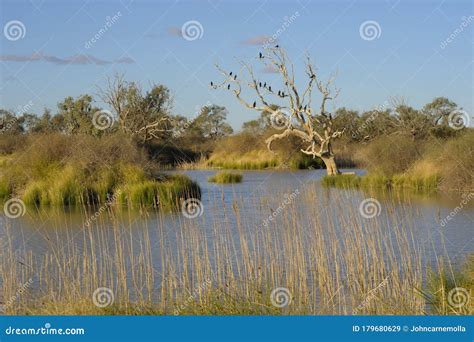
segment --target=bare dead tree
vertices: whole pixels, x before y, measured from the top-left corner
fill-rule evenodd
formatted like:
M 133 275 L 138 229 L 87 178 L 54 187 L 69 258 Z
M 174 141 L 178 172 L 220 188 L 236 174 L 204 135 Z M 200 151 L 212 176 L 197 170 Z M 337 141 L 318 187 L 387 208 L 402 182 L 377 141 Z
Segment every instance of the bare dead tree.
M 271 113 L 272 126 L 283 131 L 272 135 L 266 139 L 267 148 L 272 152 L 272 145 L 275 141 L 293 136 L 298 137 L 307 147 L 300 150 L 305 154 L 322 160 L 326 166 L 328 175 L 335 175 L 340 173 L 336 164 L 332 144 L 333 139 L 340 137 L 345 130 L 333 130 L 333 119 L 326 107 L 328 101 L 333 100 L 339 95 L 339 89 L 332 89 L 335 76 L 333 76 L 326 82 L 321 81 L 312 62 L 308 56 L 305 63 L 308 80 L 306 86 L 302 91 L 298 90 L 295 81 L 295 75 L 294 66 L 289 59 L 285 50 L 277 46 L 264 49 L 257 58 L 263 65 L 266 70 L 272 69 L 281 76 L 282 88 L 278 90 L 267 82 L 258 81 L 251 65 L 241 61 L 240 73 L 245 77 L 225 70 L 218 65 L 215 66 L 225 78 L 222 82 L 215 84 L 211 82 L 211 86 L 216 89 L 221 88 L 231 90 L 242 105 L 260 112 L 266 111 Z M 318 110 L 314 110 L 312 106 L 313 89 L 316 87 L 322 97 Z M 250 101 L 243 98 L 242 91 L 243 85 L 256 92 L 256 100 Z

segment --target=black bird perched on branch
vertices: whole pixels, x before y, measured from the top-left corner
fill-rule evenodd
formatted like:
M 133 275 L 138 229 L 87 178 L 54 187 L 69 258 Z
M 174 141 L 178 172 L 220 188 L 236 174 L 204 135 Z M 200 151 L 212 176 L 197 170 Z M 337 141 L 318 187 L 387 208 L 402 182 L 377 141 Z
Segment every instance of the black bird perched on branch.
M 259 83 L 259 87 L 262 87 L 262 83 L 260 81 Z
M 307 108 L 307 105 L 305 105 L 304 108 L 305 112 Z
M 214 86 L 213 82 L 211 80 L 210 85 L 213 86 Z
M 282 96 L 281 95 L 280 89 L 278 92 L 278 96 Z
M 234 75 L 234 80 L 236 80 L 237 76 L 238 75 Z
M 266 81 L 264 84 L 264 89 L 266 86 Z
M 256 106 L 256 101 L 254 101 L 253 106 L 254 109 Z
M 275 48 L 279 48 L 279 45 L 275 45 Z
M 271 86 L 269 86 L 269 90 L 271 93 L 272 89 L 271 91 Z
M 230 83 L 227 87 L 228 90 L 230 90 Z
M 260 51 L 259 56 L 259 58 L 263 58 L 263 55 Z
M 231 76 L 232 76 L 233 72 L 232 71 L 228 74 Z

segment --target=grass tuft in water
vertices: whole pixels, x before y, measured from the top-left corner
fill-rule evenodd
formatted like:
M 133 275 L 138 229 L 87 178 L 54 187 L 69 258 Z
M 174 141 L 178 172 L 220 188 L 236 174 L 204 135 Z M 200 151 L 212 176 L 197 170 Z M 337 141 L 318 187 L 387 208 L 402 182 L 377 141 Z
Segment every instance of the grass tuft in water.
M 327 187 L 345 188 L 346 189 L 350 188 L 375 189 L 380 189 L 384 190 L 393 189 L 405 189 L 420 193 L 430 193 L 438 191 L 439 177 L 434 175 L 417 177 L 412 175 L 405 175 L 386 176 L 374 174 L 364 176 L 348 175 L 326 176 L 322 178 L 322 184 Z
M 155 178 L 146 175 L 141 168 L 131 165 L 122 165 L 118 164 L 110 168 L 103 168 L 88 176 L 85 171 L 71 165 L 51 170 L 50 175 L 39 180 L 33 180 L 25 185 L 24 190 L 19 194 L 25 204 L 38 207 L 45 206 L 54 206 L 103 205 L 109 202 L 113 197 L 119 204 L 128 206 L 132 208 L 157 207 L 167 210 L 172 210 L 178 208 L 182 200 L 191 197 L 200 199 L 201 191 L 197 184 L 184 175 L 161 175 Z M 3 190 L 0 183 L 0 192 L 6 192 L 5 198 L 11 197 L 11 192 Z
M 242 182 L 243 176 L 242 174 L 235 173 L 231 172 L 227 172 L 223 171 L 216 174 L 215 175 L 208 178 L 208 181 L 212 183 L 225 184 L 238 183 Z

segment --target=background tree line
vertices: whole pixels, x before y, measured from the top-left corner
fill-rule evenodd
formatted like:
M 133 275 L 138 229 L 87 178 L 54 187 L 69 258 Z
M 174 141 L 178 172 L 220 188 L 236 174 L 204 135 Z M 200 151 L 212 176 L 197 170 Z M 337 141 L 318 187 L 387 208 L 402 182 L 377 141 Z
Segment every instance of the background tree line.
M 0 109 L 1 154 L 13 152 L 21 143 L 21 137 L 31 134 L 59 134 L 68 136 L 83 135 L 98 137 L 117 135 L 145 149 L 151 159 L 164 164 L 174 165 L 182 161 L 192 161 L 202 156 L 208 157 L 215 149 L 246 153 L 250 149 L 264 149 L 263 140 L 279 129 L 272 124 L 272 112 L 262 111 L 259 118 L 243 123 L 241 130 L 235 134 L 227 121 L 228 110 L 224 107 L 213 104 L 205 105 L 191 118 L 173 113 L 173 97 L 169 88 L 161 84 L 153 84 L 145 91 L 138 83 L 126 81 L 120 74 L 108 80 L 105 87 L 99 90 L 98 96 L 112 111 L 104 111 L 95 105 L 94 97 L 88 94 L 74 98 L 70 96 L 59 102 L 55 113 L 46 108 L 41 115 L 27 112 L 16 114 L 12 111 Z M 401 99 L 394 99 L 379 108 L 367 111 L 361 113 L 347 108 L 339 108 L 332 114 L 335 128 L 345 132 L 338 145 L 340 149 L 348 149 L 348 146 L 369 143 L 383 136 L 400 135 L 412 142 L 422 141 L 432 137 L 440 139 L 447 139 L 458 135 L 461 130 L 452 128 L 449 120 L 450 114 L 461 109 L 454 102 L 444 97 L 439 97 L 419 109 L 413 108 Z M 297 141 L 290 141 L 281 144 L 280 153 L 293 153 L 300 148 Z M 109 125 L 103 130 L 94 123 L 96 113 L 108 116 Z

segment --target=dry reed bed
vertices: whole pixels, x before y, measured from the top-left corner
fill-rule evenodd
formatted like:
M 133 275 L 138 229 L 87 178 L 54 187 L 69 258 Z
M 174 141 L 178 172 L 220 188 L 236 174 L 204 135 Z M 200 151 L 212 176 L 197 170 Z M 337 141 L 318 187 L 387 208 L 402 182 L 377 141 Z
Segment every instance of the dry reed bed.
M 230 206 L 216 197 L 207 205 L 205 211 L 218 210 L 221 215 L 210 220 L 207 214 L 192 220 L 179 216 L 179 227 L 169 232 L 162 213 L 157 213 L 156 220 L 140 218 L 140 232 L 132 231 L 133 215 L 109 208 L 92 224 L 80 230 L 61 226 L 62 234 L 44 233 L 49 246 L 43 255 L 20 249 L 13 252 L 11 228 L 7 221 L 6 230 L 8 246 L 0 264 L 3 281 L 3 298 L 13 298 L 21 285 L 33 278 L 33 285 L 7 307 L 7 314 L 372 314 L 424 314 L 426 309 L 424 299 L 415 292 L 423 285 L 422 253 L 413 236 L 413 227 L 406 218 L 413 214 L 410 204 L 396 201 L 384 203 L 384 215 L 369 219 L 362 217 L 358 210 L 358 203 L 353 203 L 354 192 L 348 191 L 335 196 L 313 184 L 291 201 L 284 202 L 284 194 L 263 200 L 253 199 L 255 207 L 266 215 L 282 203 L 287 204 L 268 225 L 242 211 L 243 203 L 238 199 Z M 111 288 L 115 303 L 100 309 L 92 303 L 92 294 L 99 287 Z M 288 288 L 291 298 L 289 305 L 279 308 L 273 306 L 270 297 L 272 290 L 278 287 Z M 129 217 L 128 225 L 119 219 L 122 214 Z

